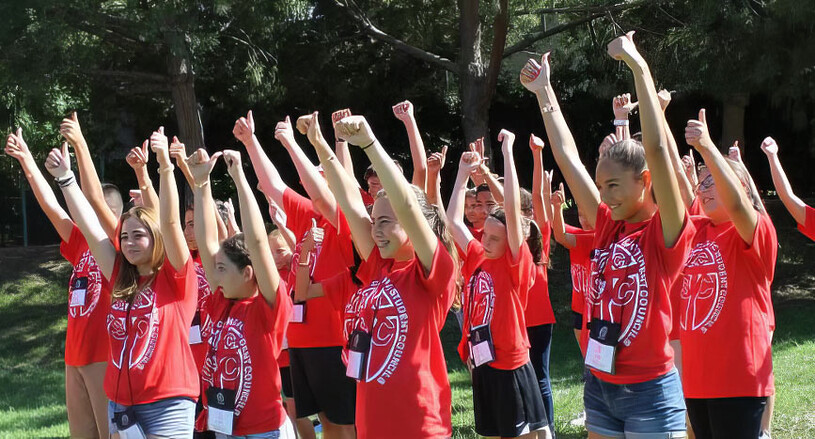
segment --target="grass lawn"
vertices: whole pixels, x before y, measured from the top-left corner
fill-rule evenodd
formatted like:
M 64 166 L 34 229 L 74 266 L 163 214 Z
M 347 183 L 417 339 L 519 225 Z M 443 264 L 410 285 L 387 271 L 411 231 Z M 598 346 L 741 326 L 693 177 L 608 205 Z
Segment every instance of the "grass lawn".
M 64 404 L 64 370 L 63 355 L 67 308 L 66 289 L 71 267 L 59 256 L 57 245 L 33 248 L 0 248 L 0 390 L 0 438 L 68 437 L 67 417 Z M 768 203 L 778 230 L 780 244 L 779 257 L 773 291 L 777 320 L 777 329 L 774 339 L 774 358 L 777 398 L 772 438 L 815 438 L 815 279 L 815 245 L 794 230 L 792 220 L 773 203 Z M 553 338 L 551 366 L 555 404 L 556 430 L 560 438 L 583 438 L 588 436 L 582 427 L 573 427 L 568 424 L 582 409 L 582 364 L 570 324 L 568 256 L 561 247 L 553 252 L 554 269 L 550 271 L 550 294 L 558 319 Z M 471 390 L 468 374 L 458 358 L 455 350 L 460 334 L 452 315 L 442 332 L 453 391 L 453 416 L 454 438 L 474 438 Z

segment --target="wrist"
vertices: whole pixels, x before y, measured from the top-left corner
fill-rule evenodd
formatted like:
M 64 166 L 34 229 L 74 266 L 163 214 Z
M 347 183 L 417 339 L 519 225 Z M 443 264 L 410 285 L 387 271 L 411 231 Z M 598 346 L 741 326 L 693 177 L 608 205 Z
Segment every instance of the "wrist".
M 74 173 L 70 170 L 66 170 L 68 171 L 59 176 L 55 176 L 55 180 L 58 185 L 62 188 L 68 187 L 72 184 L 76 183 Z
M 375 138 L 373 138 L 368 144 L 360 147 L 360 149 L 364 151 L 368 150 L 371 146 L 373 146 L 378 143 L 377 139 Z

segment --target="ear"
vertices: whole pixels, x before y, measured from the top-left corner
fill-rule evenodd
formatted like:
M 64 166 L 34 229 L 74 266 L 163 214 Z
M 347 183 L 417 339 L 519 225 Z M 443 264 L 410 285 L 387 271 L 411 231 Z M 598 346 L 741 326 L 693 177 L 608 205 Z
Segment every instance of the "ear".
M 643 184 L 646 188 L 650 187 L 652 182 L 651 178 L 650 169 L 646 169 L 642 171 L 640 178 L 642 179 L 643 183 Z
M 255 273 L 254 275 L 254 270 L 252 265 L 248 265 L 242 269 L 242 276 L 244 281 L 249 282 L 250 282 L 254 281 Z

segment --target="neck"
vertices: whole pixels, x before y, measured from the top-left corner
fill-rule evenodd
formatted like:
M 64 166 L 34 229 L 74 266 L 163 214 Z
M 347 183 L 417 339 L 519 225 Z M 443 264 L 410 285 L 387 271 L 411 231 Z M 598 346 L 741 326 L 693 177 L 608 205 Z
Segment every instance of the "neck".
M 656 213 L 657 209 L 656 204 L 649 200 L 645 202 L 642 208 L 638 210 L 635 214 L 625 220 L 630 223 L 638 223 L 649 219 Z
M 142 264 L 137 266 L 137 269 L 140 276 L 147 276 L 152 275 L 154 271 L 152 266 L 149 264 Z

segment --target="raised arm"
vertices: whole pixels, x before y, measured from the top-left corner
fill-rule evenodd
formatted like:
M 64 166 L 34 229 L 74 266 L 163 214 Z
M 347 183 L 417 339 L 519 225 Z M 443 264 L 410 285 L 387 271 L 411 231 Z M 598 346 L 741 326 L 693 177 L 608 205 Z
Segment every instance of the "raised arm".
M 690 208 L 695 198 L 695 188 L 691 183 L 686 174 L 684 165 L 679 154 L 678 145 L 667 121 L 665 112 L 671 101 L 671 95 L 668 90 L 662 89 L 657 94 L 662 114 L 662 119 L 664 131 L 664 135 L 667 142 L 672 166 L 678 182 L 681 195 L 686 208 Z
M 173 165 L 169 156 L 168 140 L 164 132 L 165 128 L 161 127 L 151 135 L 150 142 L 151 147 L 156 156 L 159 167 L 160 188 L 159 193 L 159 204 L 161 212 L 159 219 L 159 224 L 167 257 L 175 270 L 181 270 L 187 262 L 190 254 L 183 232 L 179 211 L 179 199 Z
M 624 93 L 613 98 L 612 106 L 615 118 L 614 122 L 615 130 L 615 136 L 621 140 L 626 140 L 631 138 L 629 123 L 629 114 L 637 107 L 638 103 L 636 102 L 631 102 L 631 97 L 630 93 Z
M 426 163 L 427 159 L 424 145 L 414 114 L 413 104 L 407 100 L 397 104 L 392 107 L 395 117 L 401 121 L 405 126 L 408 136 L 413 168 L 412 184 L 426 192 L 427 167 Z
M 182 173 L 191 189 L 193 185 L 193 179 L 187 163 L 188 156 L 187 158 L 185 144 L 180 141 L 177 136 L 174 136 L 172 141 L 169 146 L 169 151 L 170 157 L 174 160 L 176 165 Z
M 474 239 L 472 234 L 467 227 L 463 219 L 466 194 L 466 186 L 471 174 L 477 170 L 482 160 L 478 153 L 471 151 L 466 151 L 461 156 L 456 181 L 448 205 L 447 216 L 448 222 L 452 236 L 459 248 L 465 251 L 470 241 Z
M 543 140 L 530 133 L 529 146 L 532 152 L 533 158 L 533 170 L 532 201 L 535 221 L 541 227 L 549 227 L 550 215 L 550 210 L 544 201 L 543 181 L 544 177 L 543 162 L 542 152 L 545 145 Z
M 336 131 L 336 124 L 344 118 L 352 115 L 350 109 L 336 110 L 331 116 L 332 120 L 332 127 L 334 128 L 335 140 L 335 153 L 338 159 L 345 170 L 351 178 L 355 178 L 353 162 L 351 157 L 349 148 L 347 142 L 340 138 Z
M 284 240 L 291 250 L 296 248 L 296 238 L 293 232 L 286 227 L 287 220 L 286 215 L 282 208 L 267 196 L 267 201 L 269 204 L 269 213 L 272 221 L 280 232 Z
M 77 164 L 80 176 L 82 191 L 98 217 L 109 239 L 115 239 L 115 235 L 118 224 L 118 218 L 110 209 L 105 201 L 104 193 L 99 178 L 92 160 L 86 140 L 82 134 L 78 119 L 77 113 L 73 112 L 70 117 L 63 119 L 60 128 L 60 132 L 76 153 Z
M 573 249 L 576 245 L 576 239 L 574 235 L 566 232 L 563 214 L 563 206 L 565 199 L 565 193 L 563 184 L 561 183 L 558 190 L 552 194 L 551 202 L 554 212 L 552 225 L 554 238 L 559 243 L 568 249 Z
M 754 208 L 740 180 L 710 138 L 706 121 L 705 109 L 700 109 L 698 120 L 689 120 L 685 132 L 686 141 L 699 152 L 712 176 L 717 194 L 740 236 L 748 245 L 752 244 L 755 230 L 758 220 L 758 213 Z M 699 191 L 712 189 L 704 181 Z
M 531 58 L 526 64 L 520 74 L 520 79 L 524 87 L 536 94 L 539 105 L 553 155 L 580 208 L 584 212 L 593 227 L 600 200 L 599 192 L 594 182 L 580 159 L 574 139 L 564 118 L 550 81 L 549 52 L 542 56 L 540 65 Z
M 325 179 L 320 175 L 318 171 L 295 140 L 290 120 L 288 115 L 285 120 L 278 123 L 275 132 L 275 136 L 284 146 L 294 163 L 301 181 L 314 206 L 334 227 L 338 229 L 338 209 L 336 199 L 325 183 Z M 300 117 L 297 122 L 297 129 L 305 135 L 311 122 L 318 117 L 318 112 Z
M 770 166 L 774 186 L 779 197 L 788 211 L 798 224 L 806 224 L 806 205 L 799 197 L 794 194 L 788 179 L 778 157 L 779 148 L 775 140 L 771 137 L 766 137 L 761 144 L 761 148 L 767 156 Z
M 224 159 L 228 167 L 228 172 L 235 182 L 238 194 L 245 243 L 249 252 L 250 258 L 260 291 L 270 306 L 274 306 L 277 299 L 277 292 L 280 281 L 280 276 L 275 265 L 266 234 L 264 224 L 258 204 L 249 184 L 245 177 L 241 163 L 240 153 L 232 150 L 224 150 Z
M 270 197 L 279 205 L 283 205 L 283 194 L 288 187 L 282 179 L 276 168 L 263 150 L 255 134 L 255 125 L 251 109 L 246 116 L 239 118 L 235 123 L 233 130 L 233 135 L 245 146 L 248 153 L 254 170 L 257 175 L 262 192 Z
M 352 116 L 342 120 L 339 127 L 345 139 L 350 143 L 359 147 L 367 154 L 377 174 L 388 197 L 397 219 L 411 241 L 415 252 L 423 267 L 427 272 L 431 268 L 434 255 L 438 245 L 438 239 L 425 218 L 422 212 L 416 195 L 410 187 L 408 182 L 373 134 L 365 118 L 360 116 Z
M 666 141 L 662 114 L 652 76 L 648 65 L 634 45 L 633 31 L 610 42 L 608 46 L 608 52 L 613 58 L 623 61 L 632 70 L 639 102 L 642 142 L 660 217 L 661 217 L 664 242 L 667 247 L 672 247 L 684 226 L 685 207 L 680 194 L 678 183 L 671 164 L 669 149 Z
M 729 148 L 728 153 L 728 157 L 732 160 L 737 161 L 743 167 L 746 172 L 746 178 L 750 187 L 750 191 L 757 196 L 758 200 L 760 203 L 760 209 L 762 213 L 766 213 L 766 208 L 763 201 L 759 195 L 759 192 L 757 187 L 752 176 L 749 171 L 741 156 L 741 152 L 739 148 L 738 140 L 736 140 L 733 145 Z
M 316 221 L 312 218 L 312 228 L 307 232 L 302 244 L 300 252 L 301 257 L 296 268 L 296 276 L 294 298 L 295 302 L 301 302 L 310 299 L 323 296 L 324 294 L 321 284 L 312 282 L 310 270 L 311 266 L 311 252 L 316 244 L 322 242 L 324 235 L 324 230 L 316 226 Z
M 440 152 L 433 152 L 427 160 L 427 198 L 429 203 L 434 204 L 444 211 L 444 206 L 442 200 L 440 187 L 441 181 L 441 177 L 440 173 L 444 166 L 446 161 L 446 155 L 449 147 L 445 144 Z
M 160 216 L 159 198 L 154 188 L 148 173 L 146 165 L 149 160 L 149 140 L 145 140 L 141 147 L 133 147 L 126 157 L 126 161 L 134 171 L 138 182 L 141 199 L 143 206 L 155 210 L 157 216 Z
M 498 140 L 502 142 L 502 150 L 504 161 L 504 188 L 505 198 L 504 209 L 506 214 L 507 242 L 512 255 L 513 261 L 517 261 L 521 246 L 524 240 L 524 235 L 521 221 L 520 191 L 517 174 L 515 167 L 513 152 L 513 147 L 515 136 L 512 132 L 502 129 L 498 136 Z
M 77 184 L 74 173 L 70 170 L 70 166 L 67 143 L 63 143 L 62 149 L 54 149 L 50 152 L 45 164 L 48 171 L 55 179 L 62 191 L 71 214 L 86 240 L 90 250 L 97 262 L 102 273 L 106 279 L 113 281 L 112 276 L 117 253 L 111 240 L 107 235 L 94 211 Z
M 18 128 L 16 133 L 9 134 L 5 148 L 5 153 L 19 162 L 26 178 L 41 208 L 59 235 L 63 242 L 68 242 L 73 228 L 73 222 L 66 212 L 60 205 L 53 191 L 41 173 L 22 135 L 22 129 Z
M 353 242 L 362 258 L 367 260 L 375 246 L 371 233 L 371 220 L 359 191 L 359 187 L 354 177 L 346 172 L 323 137 L 318 120 L 314 119 L 310 125 L 307 132 L 310 143 L 314 146 L 326 176 L 329 185 L 350 228 Z M 343 139 L 347 139 L 342 132 L 344 128 L 339 121 L 337 129 Z
M 204 149 L 198 149 L 185 162 L 190 173 L 190 179 L 193 192 L 195 205 L 194 214 L 194 232 L 203 268 L 211 285 L 215 272 L 215 255 L 220 247 L 220 242 L 217 225 L 217 215 L 215 203 L 211 193 L 210 174 L 221 153 L 217 152 L 211 158 Z

